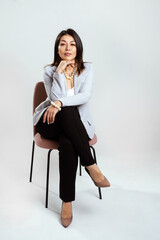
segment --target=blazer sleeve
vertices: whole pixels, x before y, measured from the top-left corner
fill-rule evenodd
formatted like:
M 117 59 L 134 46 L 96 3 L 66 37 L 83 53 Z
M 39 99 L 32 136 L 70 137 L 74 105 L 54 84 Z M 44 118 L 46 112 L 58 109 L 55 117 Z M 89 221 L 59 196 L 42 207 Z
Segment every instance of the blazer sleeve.
M 44 83 L 46 92 L 49 100 L 51 101 L 55 101 L 59 99 L 61 97 L 65 97 L 66 95 L 65 84 L 64 79 L 62 75 L 63 74 L 58 74 L 55 70 L 54 72 L 50 66 L 47 66 L 44 70 Z
M 80 91 L 75 95 L 61 98 L 57 99 L 60 100 L 62 103 L 62 107 L 69 106 L 74 106 L 83 104 L 88 102 L 91 96 L 92 89 L 93 83 L 93 67 L 91 63 L 90 68 L 85 78 L 85 80 L 83 84 L 80 89 Z

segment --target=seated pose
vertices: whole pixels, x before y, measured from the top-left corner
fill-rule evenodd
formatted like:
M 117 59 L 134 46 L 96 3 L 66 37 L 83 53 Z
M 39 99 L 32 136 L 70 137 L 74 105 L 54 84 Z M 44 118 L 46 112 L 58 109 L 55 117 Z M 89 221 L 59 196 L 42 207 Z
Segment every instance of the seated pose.
M 75 183 L 78 160 L 78 155 L 82 164 L 94 182 L 97 187 L 109 187 L 110 183 L 102 173 L 95 162 L 90 150 L 89 141 L 93 138 L 95 131 L 90 112 L 88 102 L 91 96 L 93 80 L 93 67 L 91 63 L 83 62 L 83 46 L 80 38 L 76 32 L 72 29 L 68 29 L 60 32 L 55 41 L 54 56 L 54 60 L 52 64 L 46 66 L 44 72 L 44 83 L 48 98 L 36 108 L 33 117 L 33 122 L 36 127 L 36 130 L 45 138 L 59 141 L 59 162 L 60 180 L 59 189 L 62 202 L 61 217 L 61 222 L 64 227 L 68 227 L 72 220 L 72 203 L 75 199 Z

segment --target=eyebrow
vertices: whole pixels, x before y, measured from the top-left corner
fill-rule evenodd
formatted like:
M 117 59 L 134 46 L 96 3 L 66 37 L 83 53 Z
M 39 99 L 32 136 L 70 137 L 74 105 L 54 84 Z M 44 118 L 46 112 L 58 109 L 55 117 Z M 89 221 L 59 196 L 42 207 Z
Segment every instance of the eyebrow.
M 67 41 L 64 40 L 60 40 L 65 42 Z M 72 40 L 72 41 L 69 42 L 76 42 Z

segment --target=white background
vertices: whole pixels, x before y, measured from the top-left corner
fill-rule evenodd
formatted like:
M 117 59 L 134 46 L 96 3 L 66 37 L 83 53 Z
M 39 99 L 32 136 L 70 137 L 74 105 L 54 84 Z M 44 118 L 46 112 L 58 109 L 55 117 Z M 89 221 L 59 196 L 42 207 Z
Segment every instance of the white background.
M 54 42 L 60 31 L 71 27 L 80 35 L 84 49 L 84 61 L 93 61 L 94 73 L 94 82 L 93 93 L 90 105 L 96 128 L 98 142 L 95 146 L 99 165 L 112 184 L 111 193 L 115 192 L 117 198 L 121 195 L 123 190 L 133 191 L 133 197 L 135 192 L 150 194 L 152 201 L 148 203 L 151 208 L 147 219 L 151 220 L 159 210 L 159 205 L 154 203 L 159 197 L 160 189 L 159 185 L 160 177 L 160 81 L 159 59 L 160 55 L 160 30 L 159 26 L 160 20 L 160 1 L 156 0 L 111 0 L 101 0 L 97 1 L 89 0 L 66 0 L 42 0 L 0 0 L 0 25 L 1 29 L 0 46 L 0 82 L 1 86 L 0 103 L 1 107 L 0 154 L 1 201 L 0 206 L 2 212 L 1 216 L 5 231 L 0 231 L 4 239 L 24 239 L 17 229 L 22 219 L 24 224 L 22 233 L 27 227 L 26 221 L 30 218 L 30 214 L 44 194 L 45 186 L 46 150 L 36 148 L 33 185 L 28 183 L 31 151 L 33 135 L 32 130 L 32 108 L 33 90 L 36 82 L 43 81 L 43 66 L 53 61 Z M 53 153 L 55 160 L 51 171 L 57 168 L 51 181 L 50 188 L 57 193 L 57 201 L 61 202 L 58 197 L 58 182 L 54 185 L 55 178 L 58 171 L 58 153 Z M 150 231 L 145 239 L 158 239 L 158 230 L 155 224 L 149 223 Z M 114 225 L 110 226 L 111 231 L 108 239 L 119 239 L 121 230 L 115 234 Z M 131 237 L 129 228 L 127 235 L 122 235 L 122 239 L 144 239 L 141 235 Z M 44 211 L 43 215 L 54 213 L 46 212 L 42 203 L 37 212 Z M 105 229 L 101 230 L 101 237 L 105 236 Z M 38 192 L 42 190 L 42 195 L 37 200 Z M 38 239 L 44 239 L 39 231 Z M 82 200 L 84 206 L 86 194 Z M 99 202 L 93 207 L 99 208 Z M 127 208 L 121 214 L 128 213 Z M 25 239 L 34 239 L 32 235 Z M 29 227 L 35 226 L 37 220 Z M 31 191 L 34 195 L 34 206 Z M 42 222 L 38 224 L 40 230 Z M 141 234 L 135 229 L 136 234 Z M 82 239 L 82 235 L 73 235 L 78 236 Z M 149 229 L 146 224 L 146 232 Z M 109 205 L 107 201 L 108 195 L 105 204 Z M 91 202 L 93 197 L 89 196 Z M 135 220 L 133 226 L 137 225 Z M 106 212 L 104 222 L 107 216 Z

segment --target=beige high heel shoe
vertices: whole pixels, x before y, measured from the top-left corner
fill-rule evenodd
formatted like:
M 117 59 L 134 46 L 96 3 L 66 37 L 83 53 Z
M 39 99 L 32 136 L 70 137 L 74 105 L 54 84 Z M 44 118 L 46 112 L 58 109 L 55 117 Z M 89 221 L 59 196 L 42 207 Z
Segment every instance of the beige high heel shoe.
M 88 169 L 85 167 L 86 172 L 87 172 L 93 181 L 96 186 L 99 187 L 110 187 L 110 183 L 104 175 L 104 179 L 99 182 L 94 181 L 94 180 L 91 176 Z
M 73 218 L 72 214 L 71 217 L 67 218 L 62 217 L 63 206 L 63 202 L 62 201 L 61 215 L 61 223 L 64 227 L 68 227 L 71 223 Z

